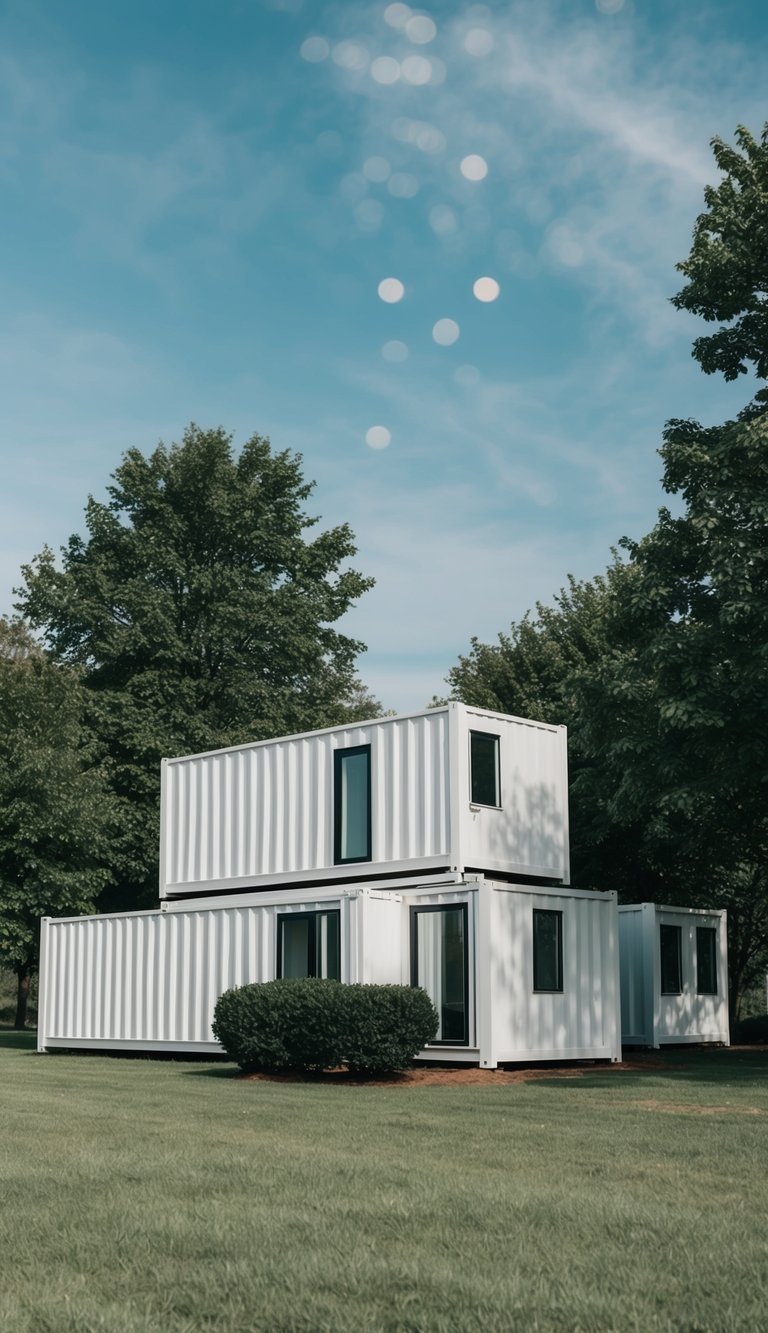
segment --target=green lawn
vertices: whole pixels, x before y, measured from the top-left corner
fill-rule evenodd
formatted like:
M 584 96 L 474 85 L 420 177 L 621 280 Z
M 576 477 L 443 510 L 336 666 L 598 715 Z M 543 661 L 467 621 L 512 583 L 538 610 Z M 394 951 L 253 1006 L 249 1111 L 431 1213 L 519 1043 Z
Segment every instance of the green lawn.
M 377 1087 L 247 1082 L 234 1078 L 231 1066 L 34 1053 L 31 1035 L 0 1034 L 0 1328 L 26 1333 L 228 1330 L 656 1330 L 768 1329 L 768 1052 L 676 1052 L 660 1070 L 587 1072 L 581 1078 L 484 1087 Z

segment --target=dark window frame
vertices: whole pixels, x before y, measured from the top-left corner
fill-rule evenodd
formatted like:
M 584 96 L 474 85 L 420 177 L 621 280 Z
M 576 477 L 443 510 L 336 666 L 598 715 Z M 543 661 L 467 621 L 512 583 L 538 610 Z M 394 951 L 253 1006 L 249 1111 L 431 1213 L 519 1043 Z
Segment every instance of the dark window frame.
M 422 914 L 460 910 L 463 918 L 464 983 L 463 994 L 465 1037 L 461 1040 L 441 1038 L 436 1038 L 429 1042 L 428 1046 L 468 1047 L 470 1043 L 469 978 L 469 906 L 467 902 L 420 905 L 411 906 L 410 914 L 411 987 L 419 987 L 418 972 L 418 916 Z
M 334 865 L 342 865 L 366 863 L 372 861 L 372 829 L 371 744 L 335 749 L 334 754 L 334 783 L 333 788 L 334 810 Z M 367 758 L 367 809 L 366 838 L 367 854 L 359 857 L 342 857 L 342 773 L 344 757 L 365 754 Z
M 696 926 L 696 994 L 704 996 L 715 996 L 719 995 L 718 978 L 718 933 L 716 927 L 708 926 Z M 711 959 L 707 959 L 707 964 L 711 963 L 713 988 L 702 988 L 701 967 L 702 950 L 701 945 L 701 937 L 705 933 L 709 941 L 706 949 L 711 952 Z
M 532 950 L 533 992 L 539 994 L 562 994 L 564 990 L 563 945 L 563 918 L 564 914 L 562 909 L 550 909 L 532 908 Z M 557 937 L 556 941 L 557 951 L 556 960 L 557 978 L 560 984 L 554 987 L 537 985 L 537 938 L 535 922 L 536 915 L 543 916 L 554 916 L 557 920 Z
M 502 809 L 501 794 L 501 735 L 475 729 L 469 729 L 469 770 L 470 803 L 489 809 Z M 495 741 L 495 771 L 496 803 L 491 803 L 478 799 L 475 794 L 472 742 L 474 737 Z
M 681 995 L 683 991 L 682 944 L 682 926 L 661 922 L 659 926 L 659 945 L 660 993 L 664 995 Z M 662 946 L 662 939 L 664 932 L 675 931 L 677 962 L 677 980 L 678 984 L 676 988 L 665 987 L 664 964 L 664 954 Z
M 307 975 L 313 978 L 318 977 L 317 964 L 317 928 L 318 918 L 323 916 L 336 918 L 339 961 L 339 977 L 334 979 L 340 981 L 341 965 L 341 915 L 340 908 L 321 908 L 298 912 L 285 911 L 277 913 L 277 941 L 276 978 L 282 980 L 283 936 L 284 924 L 286 920 L 312 920 L 316 923 L 314 932 L 310 932 L 309 945 L 309 962 L 312 969 Z

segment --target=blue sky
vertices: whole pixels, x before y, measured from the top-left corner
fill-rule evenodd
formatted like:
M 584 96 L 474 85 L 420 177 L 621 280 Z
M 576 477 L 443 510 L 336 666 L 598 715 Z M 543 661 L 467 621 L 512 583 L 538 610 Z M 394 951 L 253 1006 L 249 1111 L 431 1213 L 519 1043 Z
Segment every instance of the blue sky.
M 486 641 L 566 581 L 601 572 L 618 537 L 648 531 L 662 498 L 657 450 L 666 417 L 719 421 L 747 402 L 751 388 L 704 377 L 689 353 L 697 322 L 669 305 L 706 182 L 716 179 L 708 140 L 743 123 L 757 133 L 768 116 L 765 82 L 768 7 L 748 0 L 530 0 L 517 4 L 332 4 L 303 0 L 4 0 L 0 3 L 1 371 L 0 613 L 11 609 L 19 567 L 47 542 L 56 548 L 79 529 L 88 492 L 100 497 L 124 448 L 178 439 L 187 421 L 228 427 L 240 444 L 255 430 L 304 455 L 306 475 L 318 482 L 310 508 L 326 525 L 347 520 L 358 538 L 357 566 L 378 581 L 345 624 L 369 645 L 360 674 L 385 705 L 403 711 L 425 705 L 474 633 Z M 479 301 L 472 290 L 480 277 L 498 283 L 497 299 Z M 383 301 L 378 286 L 392 277 L 403 285 L 402 300 Z

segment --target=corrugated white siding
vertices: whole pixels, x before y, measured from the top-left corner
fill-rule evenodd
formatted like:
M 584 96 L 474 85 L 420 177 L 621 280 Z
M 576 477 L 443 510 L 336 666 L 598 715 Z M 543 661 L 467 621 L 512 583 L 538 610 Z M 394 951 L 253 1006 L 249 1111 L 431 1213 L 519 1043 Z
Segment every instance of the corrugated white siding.
M 183 1048 L 193 1044 L 219 1050 L 210 1029 L 215 1003 L 220 994 L 233 986 L 273 979 L 276 972 L 276 922 L 278 913 L 341 906 L 342 980 L 358 980 L 352 943 L 356 900 L 325 898 L 320 902 L 208 909 L 203 911 L 155 912 L 45 921 L 40 980 L 41 1009 L 37 1042 L 41 1048 L 52 1041 L 96 1042 L 104 1045 L 130 1043 L 150 1049 L 157 1043 Z
M 567 735 L 565 729 L 465 707 L 462 711 L 462 732 L 457 756 L 462 865 L 484 870 L 527 875 L 569 882 Z M 500 736 L 501 808 L 475 807 L 471 804 L 469 750 L 471 730 Z
M 618 1058 L 620 1054 L 616 903 L 614 895 L 594 896 L 564 890 L 541 891 L 521 886 L 507 890 L 496 887 L 490 901 L 490 969 L 492 1045 L 495 1060 L 578 1058 Z M 563 993 L 535 993 L 533 983 L 533 912 L 533 908 L 563 912 Z
M 619 907 L 619 930 L 622 1004 L 622 1038 L 628 1044 L 645 1044 L 652 1046 L 690 1042 L 729 1042 L 727 954 L 727 919 L 725 911 L 668 907 L 647 903 Z M 679 927 L 681 932 L 682 991 L 678 994 L 661 994 L 660 929 L 662 924 Z M 716 930 L 717 995 L 697 994 L 697 926 Z
M 333 864 L 333 751 L 366 744 L 371 746 L 372 866 L 448 858 L 449 840 L 447 710 L 435 710 L 428 713 L 222 751 L 208 755 L 165 761 L 163 781 L 161 851 L 161 896 L 203 886 L 236 887 L 267 877 L 340 872 Z
M 615 897 L 483 882 L 385 891 L 362 886 L 336 894 L 330 888 L 303 895 L 275 894 L 272 899 L 219 906 L 43 922 L 38 1046 L 72 1045 L 191 1051 L 219 1050 L 209 1030 L 217 997 L 232 986 L 271 979 L 276 975 L 277 917 L 286 912 L 339 908 L 341 913 L 341 977 L 345 981 L 410 983 L 412 907 L 468 903 L 468 1046 L 430 1048 L 424 1055 L 448 1061 L 474 1060 L 489 1068 L 501 1061 L 618 1057 L 618 977 Z M 564 993 L 534 994 L 532 964 L 532 911 L 535 906 L 563 911 Z

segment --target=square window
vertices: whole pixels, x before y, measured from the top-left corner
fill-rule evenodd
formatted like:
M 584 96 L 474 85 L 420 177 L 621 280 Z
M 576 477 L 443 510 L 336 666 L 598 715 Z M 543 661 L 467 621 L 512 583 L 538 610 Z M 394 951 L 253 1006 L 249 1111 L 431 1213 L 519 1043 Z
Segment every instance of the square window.
M 277 978 L 297 978 L 316 977 L 340 980 L 340 911 L 335 910 L 287 913 L 277 917 Z
M 472 803 L 499 808 L 500 804 L 500 783 L 499 736 L 470 730 L 470 787 Z
M 371 745 L 367 745 L 334 751 L 334 864 L 371 861 L 371 785 L 370 781 Z
M 679 926 L 660 924 L 660 958 L 661 994 L 680 994 L 682 990 L 682 930 Z
M 533 909 L 533 991 L 554 992 L 563 992 L 562 911 Z
M 718 991 L 717 978 L 717 933 L 715 928 L 709 927 L 696 927 L 696 950 L 697 993 L 701 995 L 717 995 Z

